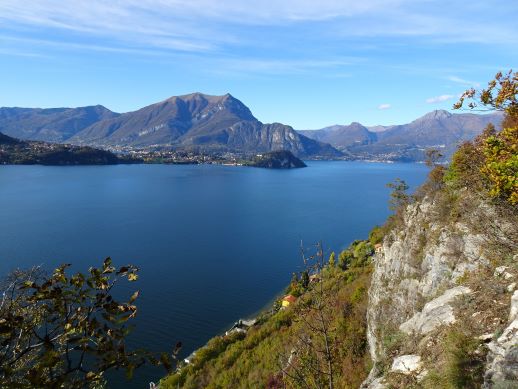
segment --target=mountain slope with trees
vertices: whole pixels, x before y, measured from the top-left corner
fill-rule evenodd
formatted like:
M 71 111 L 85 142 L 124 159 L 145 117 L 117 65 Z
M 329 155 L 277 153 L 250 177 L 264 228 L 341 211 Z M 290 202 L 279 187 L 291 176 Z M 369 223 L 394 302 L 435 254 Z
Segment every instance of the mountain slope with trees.
M 275 151 L 257 155 L 254 159 L 247 164 L 247 166 L 268 168 L 279 169 L 302 168 L 307 166 L 303 161 L 296 157 L 288 151 L 282 150 L 280 151 Z
M 78 146 L 32 141 L 22 141 L 0 133 L 0 164 L 13 164 L 30 165 L 34 164 L 47 165 L 109 165 L 123 163 L 133 163 L 140 161 L 132 158 L 120 157 L 108 151 L 93 148 L 85 146 Z

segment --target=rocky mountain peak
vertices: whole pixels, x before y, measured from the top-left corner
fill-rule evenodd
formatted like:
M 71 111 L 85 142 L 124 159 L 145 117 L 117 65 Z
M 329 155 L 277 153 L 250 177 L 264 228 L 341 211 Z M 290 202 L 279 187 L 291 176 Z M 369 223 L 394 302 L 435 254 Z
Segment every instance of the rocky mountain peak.
M 341 156 L 341 153 L 332 147 L 304 137 L 298 134 L 290 127 L 279 124 L 267 125 L 256 119 L 248 107 L 229 93 L 222 95 L 212 95 L 197 92 L 189 94 L 174 96 L 132 112 L 116 114 L 106 120 L 98 120 L 66 137 L 68 143 L 101 147 L 133 147 L 137 148 L 156 147 L 167 147 L 179 149 L 192 149 L 208 151 L 222 151 L 255 153 L 283 149 L 288 150 L 298 156 L 328 155 L 332 157 Z M 30 134 L 19 138 L 32 139 Z M 2 119 L 0 115 L 0 129 L 2 129 Z M 13 120 L 13 125 L 18 124 Z
M 184 106 L 191 115 L 197 118 L 204 117 L 208 117 L 203 115 L 211 115 L 219 112 L 223 114 L 229 114 L 235 116 L 239 120 L 256 120 L 249 109 L 239 100 L 235 98 L 229 93 L 222 95 L 210 95 L 199 92 L 193 92 L 195 93 L 177 96 L 173 96 L 158 104 L 171 103 L 177 106 Z
M 437 120 L 449 118 L 453 116 L 453 114 L 445 110 L 435 110 L 431 112 L 430 112 L 423 116 L 419 119 L 417 120 Z
M 366 130 L 365 126 L 358 122 L 351 122 L 349 126 L 347 126 L 351 129 L 358 130 Z

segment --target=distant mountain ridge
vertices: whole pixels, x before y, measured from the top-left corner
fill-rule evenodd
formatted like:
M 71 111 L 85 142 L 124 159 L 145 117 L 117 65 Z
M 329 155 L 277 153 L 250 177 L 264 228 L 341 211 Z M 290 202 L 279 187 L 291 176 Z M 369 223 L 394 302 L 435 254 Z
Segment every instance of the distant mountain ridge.
M 52 108 L 48 109 L 32 108 L 4 107 L 0 108 L 0 130 L 5 134 L 19 139 L 34 140 L 60 143 L 67 140 L 85 128 L 99 121 L 119 116 L 119 114 L 111 111 L 101 105 L 75 108 Z
M 358 159 L 372 159 L 402 161 L 423 161 L 426 148 L 438 148 L 447 160 L 459 144 L 472 139 L 479 135 L 488 124 L 493 123 L 498 129 L 503 117 L 501 113 L 483 114 L 464 113 L 454 114 L 444 110 L 435 110 L 407 124 L 387 126 L 374 126 L 370 129 L 358 123 L 352 123 L 348 125 L 336 125 L 317 130 L 298 131 L 310 138 L 329 143 L 336 148 L 353 156 Z
M 299 157 L 309 158 L 316 157 L 335 158 L 343 155 L 331 146 L 308 138 L 298 133 L 291 127 L 280 123 L 264 124 L 255 118 L 249 109 L 240 101 L 229 94 L 221 96 L 213 96 L 200 93 L 194 93 L 189 95 L 175 96 L 132 112 L 117 114 L 105 109 L 89 107 L 56 110 L 26 109 L 22 112 L 17 108 L 3 108 L 0 114 L 0 132 L 24 139 L 35 139 L 106 148 L 120 147 L 194 149 L 201 151 L 212 151 L 253 153 L 280 150 L 287 150 Z M 87 116 L 88 121 L 69 118 L 85 118 L 84 111 L 97 113 L 98 119 L 93 115 Z M 70 120 L 68 126 L 62 125 L 66 119 Z
M 175 149 L 199 152 L 226 152 L 252 154 L 283 150 L 289 151 L 299 158 L 350 159 L 365 159 L 399 161 L 420 161 L 424 159 L 424 151 L 431 147 L 439 148 L 448 158 L 459 143 L 474 138 L 491 122 L 498 126 L 503 118 L 500 114 L 481 115 L 470 113 L 453 114 L 443 110 L 433 111 L 407 124 L 368 127 L 356 122 L 346 125 L 336 125 L 317 130 L 295 131 L 292 127 L 279 123 L 264 124 L 255 117 L 247 106 L 231 95 L 214 96 L 198 93 L 175 96 L 132 112 L 116 113 L 100 105 L 75 108 L 0 108 L 0 132 L 20 139 L 83 145 L 113 150 L 130 149 Z
M 328 143 L 340 150 L 347 150 L 348 146 L 370 144 L 377 141 L 377 134 L 368 130 L 368 129 L 359 123 L 355 122 L 348 125 L 336 125 L 324 128 L 320 130 L 315 130 L 299 131 L 310 138 Z

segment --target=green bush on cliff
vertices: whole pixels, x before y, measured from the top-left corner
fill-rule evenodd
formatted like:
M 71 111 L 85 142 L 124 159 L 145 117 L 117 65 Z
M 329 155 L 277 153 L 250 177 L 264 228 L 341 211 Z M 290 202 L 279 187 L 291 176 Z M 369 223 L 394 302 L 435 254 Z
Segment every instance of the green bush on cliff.
M 481 353 L 479 349 L 481 342 L 459 329 L 455 327 L 447 335 L 442 345 L 445 358 L 445 363 L 437 367 L 429 373 L 422 383 L 422 387 L 427 388 L 442 388 L 449 389 L 478 388 L 482 387 L 484 381 L 483 377 L 485 361 L 485 354 Z

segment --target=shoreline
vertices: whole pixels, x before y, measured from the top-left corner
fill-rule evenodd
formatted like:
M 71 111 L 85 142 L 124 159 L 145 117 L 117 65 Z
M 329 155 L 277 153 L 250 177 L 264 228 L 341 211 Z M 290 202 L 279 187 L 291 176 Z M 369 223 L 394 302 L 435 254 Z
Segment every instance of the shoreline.
M 251 314 L 237 320 L 229 329 L 224 332 L 215 334 L 208 338 L 206 342 L 202 346 L 197 348 L 187 355 L 188 356 L 180 360 L 186 365 L 176 367 L 179 372 L 182 368 L 191 363 L 190 361 L 196 354 L 200 350 L 206 347 L 211 339 L 218 337 L 223 337 L 231 335 L 234 328 L 240 322 L 244 323 L 248 328 L 250 328 L 257 324 L 260 320 L 262 318 L 267 315 L 271 315 L 275 313 L 274 305 L 280 298 L 284 293 L 284 289 L 274 295 L 274 297 L 268 300 L 268 302 L 263 305 L 263 307 Z M 253 324 L 247 326 L 247 322 L 252 322 L 253 320 Z M 241 332 L 246 334 L 247 331 Z

